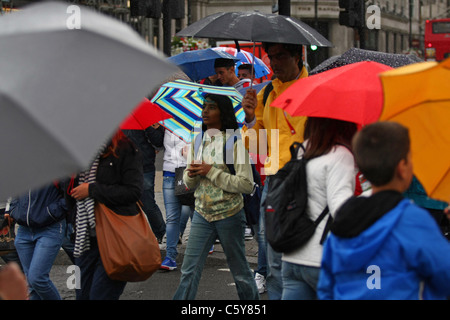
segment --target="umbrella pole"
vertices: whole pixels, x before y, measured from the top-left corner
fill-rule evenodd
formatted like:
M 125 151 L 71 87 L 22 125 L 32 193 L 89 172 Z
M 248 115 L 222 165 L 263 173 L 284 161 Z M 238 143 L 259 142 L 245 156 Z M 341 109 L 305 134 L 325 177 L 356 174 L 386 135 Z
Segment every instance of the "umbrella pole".
M 236 47 L 236 48 L 239 53 L 240 49 L 240 45 L 238 40 L 234 40 Z
M 253 55 L 252 60 L 251 77 L 251 82 L 250 89 L 252 89 L 252 87 L 254 79 L 254 73 L 255 75 L 254 71 L 255 55 L 255 42 L 253 42 Z

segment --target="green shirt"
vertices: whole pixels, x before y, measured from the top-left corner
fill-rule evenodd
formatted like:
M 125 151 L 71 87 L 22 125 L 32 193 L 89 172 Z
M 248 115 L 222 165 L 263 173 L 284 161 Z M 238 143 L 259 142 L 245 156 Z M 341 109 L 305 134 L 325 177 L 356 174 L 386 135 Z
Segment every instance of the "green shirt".
M 223 154 L 224 144 L 231 135 L 217 130 L 217 134 L 210 137 L 208 134 L 204 134 L 202 144 L 198 155 L 194 155 L 194 144 L 195 139 L 192 140 L 190 153 L 187 160 L 187 168 L 189 168 L 193 160 L 201 160 L 213 166 L 206 176 L 201 176 L 189 177 L 186 170 L 183 177 L 185 185 L 189 188 L 196 188 L 195 193 L 195 210 L 205 218 L 209 222 L 217 221 L 232 216 L 240 211 L 244 207 L 242 193 L 248 194 L 253 191 L 253 177 L 248 152 L 239 138 L 235 143 L 233 156 L 234 162 L 234 166 L 236 174 L 232 175 L 223 160 Z

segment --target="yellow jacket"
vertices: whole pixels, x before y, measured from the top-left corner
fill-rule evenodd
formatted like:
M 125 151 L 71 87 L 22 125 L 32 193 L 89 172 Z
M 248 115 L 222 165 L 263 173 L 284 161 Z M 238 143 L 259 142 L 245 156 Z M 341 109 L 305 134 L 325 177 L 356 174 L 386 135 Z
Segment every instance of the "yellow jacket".
M 280 108 L 270 106 L 271 102 L 273 101 L 291 85 L 297 81 L 297 79 L 284 83 L 277 79 L 272 80 L 273 88 L 269 95 L 265 107 L 263 104 L 264 88 L 260 90 L 257 96 L 257 107 L 255 111 L 256 122 L 253 127 L 249 128 L 244 127 L 245 135 L 249 137 L 246 141 L 246 145 L 250 153 L 258 153 L 262 161 L 265 154 L 267 156 L 265 162 L 263 175 L 273 175 L 291 159 L 290 148 L 293 142 L 303 142 L 304 125 L 307 117 L 292 117 Z M 308 72 L 304 66 L 301 72 L 299 78 L 308 77 Z M 266 129 L 266 134 L 260 129 Z M 256 144 L 258 148 L 256 151 Z

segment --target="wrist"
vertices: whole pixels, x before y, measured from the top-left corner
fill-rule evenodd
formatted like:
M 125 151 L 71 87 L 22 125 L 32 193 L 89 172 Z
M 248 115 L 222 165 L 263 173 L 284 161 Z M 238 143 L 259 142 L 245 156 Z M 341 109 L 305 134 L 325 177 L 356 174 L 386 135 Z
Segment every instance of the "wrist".
M 246 116 L 245 118 L 245 122 L 250 123 L 254 121 L 255 119 L 255 115 L 251 115 L 253 116 Z

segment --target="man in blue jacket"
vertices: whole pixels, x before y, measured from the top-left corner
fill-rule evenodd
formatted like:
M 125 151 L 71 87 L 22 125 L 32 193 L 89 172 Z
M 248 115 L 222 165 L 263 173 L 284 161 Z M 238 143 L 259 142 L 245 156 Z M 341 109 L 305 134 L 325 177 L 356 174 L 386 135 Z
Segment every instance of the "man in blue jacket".
M 329 237 L 324 245 L 321 272 L 318 285 L 318 298 L 323 299 L 399 299 L 444 299 L 450 295 L 450 245 L 429 213 L 403 197 L 402 193 L 409 188 L 413 175 L 413 170 L 408 129 L 395 122 L 378 122 L 363 128 L 353 139 L 353 149 L 358 167 L 372 185 L 373 195 L 369 197 L 352 198 L 345 203 L 338 212 Z
M 51 183 L 36 190 L 30 190 L 26 193 L 11 202 L 10 209 L 10 215 L 19 225 L 15 241 L 15 246 L 28 282 L 30 293 L 30 300 L 61 300 L 60 294 L 51 280 L 49 275 L 54 262 L 61 247 L 65 233 L 66 225 L 67 207 L 63 196 L 59 188 L 55 184 Z

